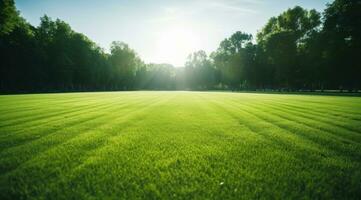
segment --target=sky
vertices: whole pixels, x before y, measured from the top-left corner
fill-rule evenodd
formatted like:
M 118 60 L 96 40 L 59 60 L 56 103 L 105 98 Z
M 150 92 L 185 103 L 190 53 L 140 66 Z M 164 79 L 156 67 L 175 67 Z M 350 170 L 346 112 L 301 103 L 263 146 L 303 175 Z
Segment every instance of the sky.
M 45 14 L 54 19 L 58 18 L 70 24 L 73 29 L 84 34 L 108 52 L 111 41 L 123 41 L 136 51 L 143 61 L 147 63 L 169 63 L 175 66 L 183 66 L 188 55 L 194 51 L 205 50 L 208 54 L 216 50 L 220 42 L 237 31 L 247 32 L 255 35 L 266 23 L 270 17 L 278 15 L 287 9 L 298 5 L 308 9 L 316 9 L 321 12 L 331 0 L 177 0 L 60 0 L 15 0 L 18 9 L 23 17 L 34 26 L 39 26 L 40 18 Z

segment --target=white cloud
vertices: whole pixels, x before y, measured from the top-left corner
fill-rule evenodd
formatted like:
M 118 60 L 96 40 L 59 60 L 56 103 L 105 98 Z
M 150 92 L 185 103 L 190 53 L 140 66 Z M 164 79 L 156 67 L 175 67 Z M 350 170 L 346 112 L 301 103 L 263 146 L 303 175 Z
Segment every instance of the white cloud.
M 248 8 L 244 6 L 237 5 L 223 2 L 219 1 L 216 1 L 209 3 L 209 6 L 211 6 L 215 8 L 216 9 L 221 9 L 222 11 L 229 12 L 238 12 L 248 14 L 259 14 L 257 13 L 259 12 L 254 9 Z

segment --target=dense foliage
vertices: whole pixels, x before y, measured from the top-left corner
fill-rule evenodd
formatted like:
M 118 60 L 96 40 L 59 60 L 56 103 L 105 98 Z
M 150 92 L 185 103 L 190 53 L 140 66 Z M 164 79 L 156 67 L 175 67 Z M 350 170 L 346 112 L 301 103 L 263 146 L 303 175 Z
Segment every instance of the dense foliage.
M 254 39 L 252 35 L 239 31 L 221 42 L 218 49 L 208 56 L 203 50 L 190 54 L 184 68 L 176 68 L 168 64 L 145 64 L 127 44 L 119 42 L 113 42 L 109 53 L 107 53 L 84 35 L 76 32 L 66 23 L 58 19 L 54 20 L 46 16 L 42 17 L 40 25 L 35 27 L 25 21 L 16 9 L 13 0 L 0 0 L 0 53 L 1 57 L 0 78 L 0 92 L 80 91 L 153 89 L 166 90 L 183 89 L 202 90 L 215 89 L 250 90 L 261 89 L 284 90 L 313 90 L 336 89 L 354 91 L 361 88 L 361 0 L 336 0 L 328 6 L 322 15 L 315 10 L 306 10 L 298 6 L 288 10 L 276 17 L 271 18 Z

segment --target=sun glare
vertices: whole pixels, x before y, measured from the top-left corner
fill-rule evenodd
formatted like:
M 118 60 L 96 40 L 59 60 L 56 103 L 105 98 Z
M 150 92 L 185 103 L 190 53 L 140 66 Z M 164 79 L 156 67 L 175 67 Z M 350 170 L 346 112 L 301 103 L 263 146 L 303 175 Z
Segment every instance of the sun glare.
M 156 56 L 158 62 L 165 62 L 170 63 L 176 66 L 183 65 L 189 53 L 198 50 L 199 46 L 199 39 L 194 32 L 190 29 L 185 28 L 181 27 L 175 27 L 164 31 L 159 34 L 156 44 Z

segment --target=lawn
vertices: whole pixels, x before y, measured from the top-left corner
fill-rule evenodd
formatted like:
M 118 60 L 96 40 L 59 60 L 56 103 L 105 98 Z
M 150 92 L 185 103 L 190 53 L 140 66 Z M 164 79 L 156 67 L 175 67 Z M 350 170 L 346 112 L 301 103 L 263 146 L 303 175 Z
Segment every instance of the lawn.
M 213 92 L 108 92 L 99 93 L 38 94 L 34 95 L 10 95 L 0 96 L 0 199 L 98 199 L 102 198 L 119 199 L 313 199 L 359 199 L 361 195 L 361 97 L 231 93 Z

